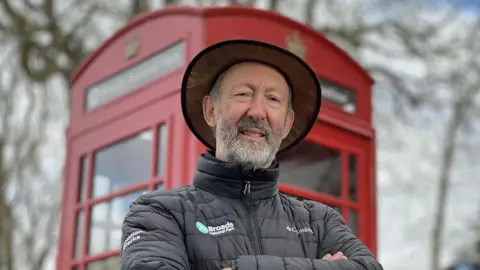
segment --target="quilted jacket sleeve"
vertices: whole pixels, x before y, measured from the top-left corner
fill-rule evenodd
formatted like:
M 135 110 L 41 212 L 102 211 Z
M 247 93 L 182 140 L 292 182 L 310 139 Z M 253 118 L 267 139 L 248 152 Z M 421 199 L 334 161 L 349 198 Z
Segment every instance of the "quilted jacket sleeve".
M 236 270 L 247 270 L 256 269 L 260 270 L 279 269 L 299 270 L 304 269 L 329 270 L 383 270 L 383 268 L 375 259 L 372 254 L 368 249 L 350 230 L 346 225 L 342 217 L 334 210 L 328 207 L 316 205 L 311 209 L 312 215 L 322 213 L 324 223 L 323 226 L 323 236 L 320 240 L 318 258 L 322 258 L 324 255 L 329 254 L 333 255 L 337 252 L 343 252 L 348 259 L 343 259 L 331 261 L 320 259 L 292 258 L 290 257 L 284 258 L 264 255 L 258 256 L 240 256 L 234 263 L 233 268 Z
M 149 194 L 144 194 L 137 199 L 132 205 L 124 220 L 122 228 L 122 235 L 121 270 L 150 270 L 173 269 L 185 270 L 189 269 L 188 258 L 184 244 L 183 233 L 172 213 L 161 204 L 161 196 Z M 168 198 L 166 195 L 162 197 Z

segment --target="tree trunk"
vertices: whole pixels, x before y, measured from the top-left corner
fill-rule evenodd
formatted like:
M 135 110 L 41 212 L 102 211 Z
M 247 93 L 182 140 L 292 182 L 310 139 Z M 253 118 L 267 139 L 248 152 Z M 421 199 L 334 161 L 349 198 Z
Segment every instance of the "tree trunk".
M 10 208 L 7 201 L 5 196 L 6 190 L 7 178 L 7 174 L 5 171 L 2 154 L 3 154 L 3 148 L 4 144 L 2 138 L 0 138 L 0 270 L 14 270 L 13 257 L 13 219 Z
M 313 26 L 313 22 L 315 17 L 315 6 L 316 0 L 308 0 L 305 7 L 305 16 L 304 14 L 305 20 L 305 24 L 310 25 L 308 26 Z
M 450 174 L 453 166 L 456 149 L 456 142 L 462 123 L 464 120 L 468 105 L 466 104 L 461 99 L 455 103 L 454 111 L 448 123 L 446 133 L 444 145 L 445 147 L 441 159 L 440 171 L 437 196 L 436 201 L 432 234 L 431 259 L 431 270 L 439 270 L 439 263 L 441 247 L 441 240 L 445 222 L 446 203 L 448 200 L 450 180 Z
M 270 5 L 269 9 L 273 11 L 278 11 L 279 5 L 279 0 L 271 0 L 270 3 Z

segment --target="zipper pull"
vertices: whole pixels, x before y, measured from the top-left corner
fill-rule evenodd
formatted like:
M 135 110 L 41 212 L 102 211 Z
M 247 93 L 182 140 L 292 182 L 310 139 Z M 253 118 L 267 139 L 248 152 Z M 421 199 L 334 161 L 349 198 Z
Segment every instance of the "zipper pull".
M 250 195 L 250 187 L 251 189 L 250 181 L 246 181 L 246 182 L 243 193 L 245 194 L 243 195 Z

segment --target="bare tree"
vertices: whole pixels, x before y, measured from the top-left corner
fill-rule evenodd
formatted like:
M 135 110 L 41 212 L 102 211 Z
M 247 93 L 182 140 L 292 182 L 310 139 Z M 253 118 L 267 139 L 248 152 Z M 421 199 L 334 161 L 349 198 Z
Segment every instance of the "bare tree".
M 477 263 L 480 267 L 480 220 L 479 218 L 473 226 L 472 225 L 472 230 L 474 234 L 474 236 L 473 241 L 464 244 L 457 252 L 457 257 L 456 261 L 459 262 L 466 262 Z
M 0 67 L 0 227 L 0 270 L 27 269 L 35 270 L 46 267 L 48 258 L 55 249 L 57 238 L 56 228 L 58 220 L 59 197 L 61 182 L 61 166 L 56 166 L 56 170 L 48 167 L 46 160 L 49 156 L 63 152 L 45 148 L 53 146 L 49 141 L 49 126 L 58 121 L 66 123 L 68 119 L 59 116 L 68 115 L 70 100 L 69 77 L 92 48 L 87 44 L 92 40 L 98 44 L 107 36 L 94 26 L 99 14 L 106 14 L 120 26 L 135 16 L 149 9 L 145 1 L 133 0 L 131 6 L 119 10 L 98 1 L 74 1 L 70 3 L 49 0 L 41 1 L 6 1 L 0 1 L 0 45 L 3 51 L 7 51 Z M 63 156 L 55 156 L 56 162 L 63 162 Z
M 58 193 L 53 191 L 57 190 L 59 179 L 50 179 L 45 175 L 41 159 L 42 145 L 46 140 L 48 123 L 52 110 L 44 105 L 51 101 L 48 94 L 44 94 L 45 88 L 32 84 L 18 83 L 25 79 L 11 68 L 9 72 L 1 71 L 0 97 L 0 115 L 1 119 L 0 138 L 0 199 L 0 270 L 25 269 L 41 269 L 47 258 L 53 250 L 56 241 L 54 229 L 57 221 Z M 15 259 L 20 256 L 25 256 L 21 263 Z M 13 63 L 7 61 L 10 67 L 16 67 Z M 14 250 L 23 250 L 15 254 Z
M 457 69 L 451 74 L 450 81 L 455 87 L 454 99 L 452 102 L 452 109 L 447 126 L 446 126 L 443 146 L 444 148 L 441 160 L 435 211 L 432 232 L 432 253 L 431 262 L 433 270 L 439 269 L 439 259 L 440 255 L 442 234 L 445 225 L 445 220 L 446 204 L 449 198 L 449 187 L 451 180 L 451 173 L 457 151 L 458 137 L 466 125 L 471 125 L 468 121 L 472 121 L 476 117 L 470 113 L 476 110 L 480 107 L 480 105 L 475 102 L 480 93 L 480 59 L 474 56 L 480 49 L 480 17 L 468 33 L 468 37 L 465 41 L 465 45 L 460 48 L 470 56 L 466 64 L 462 67 Z
M 10 175 L 9 172 L 9 168 L 5 161 L 5 157 L 3 153 L 5 153 L 7 145 L 7 139 L 5 135 L 0 136 L 0 160 L 0 269 L 4 269 L 8 270 L 13 269 L 13 239 L 12 235 L 14 225 L 13 223 L 14 219 L 6 194 L 7 186 Z M 3 133 L 6 128 L 7 130 L 7 122 L 13 110 L 13 94 L 14 90 L 12 85 L 2 85 L 0 89 L 0 112 L 2 128 L 0 131 Z M 16 81 L 17 80 L 13 80 L 12 84 Z

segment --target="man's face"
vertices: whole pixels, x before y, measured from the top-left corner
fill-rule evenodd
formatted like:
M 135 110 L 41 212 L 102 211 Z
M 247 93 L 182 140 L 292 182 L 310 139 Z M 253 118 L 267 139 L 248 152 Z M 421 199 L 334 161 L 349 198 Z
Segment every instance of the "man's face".
M 283 76 L 271 67 L 256 63 L 241 63 L 230 68 L 225 74 L 216 101 L 209 97 L 204 98 L 204 112 L 206 121 L 214 130 L 216 138 L 217 152 L 217 158 L 232 162 L 244 163 L 264 168 L 269 166 L 274 159 L 282 141 L 289 133 L 294 117 L 293 112 L 289 111 L 289 88 Z

